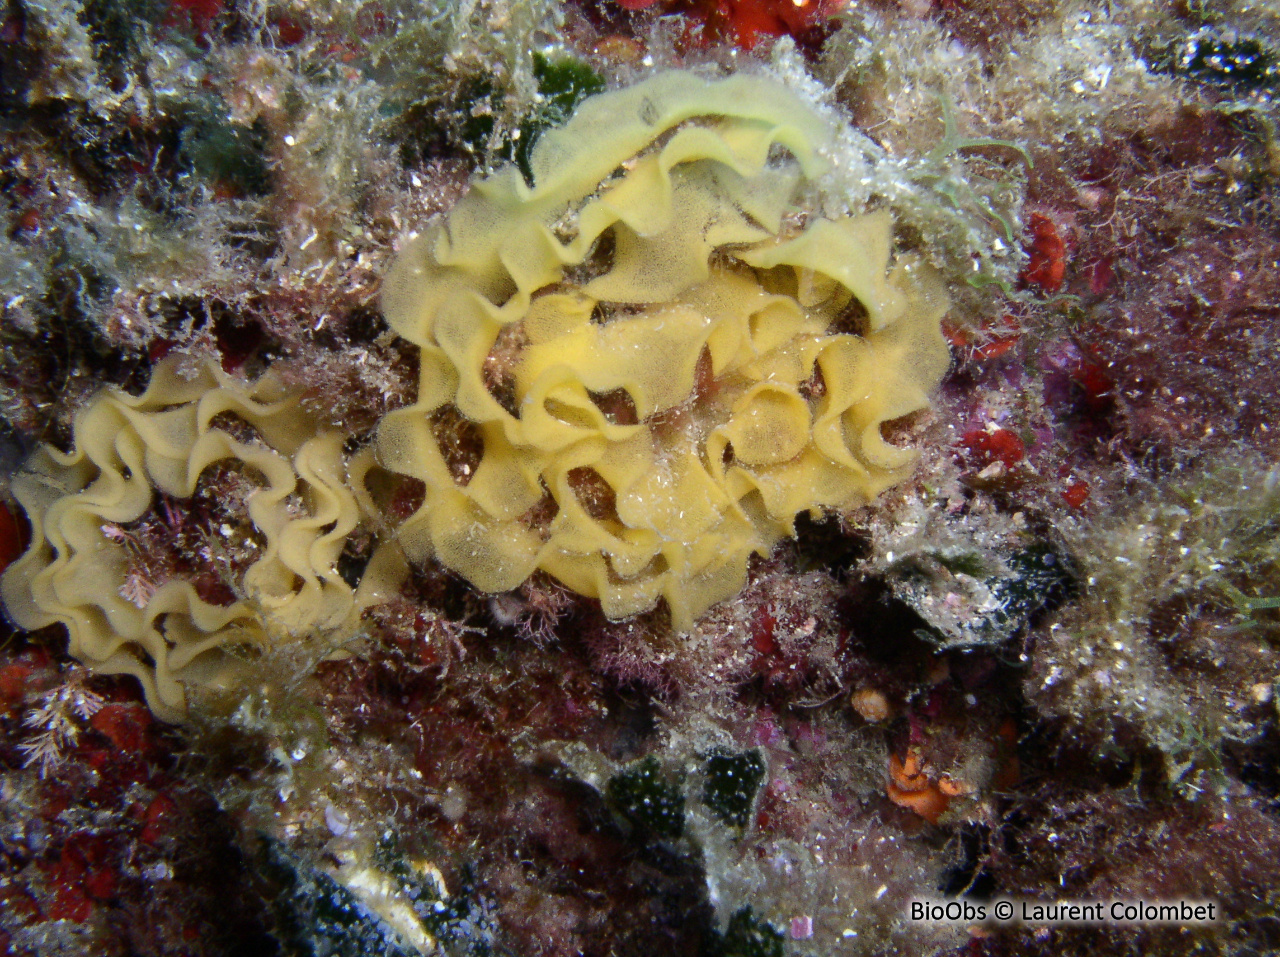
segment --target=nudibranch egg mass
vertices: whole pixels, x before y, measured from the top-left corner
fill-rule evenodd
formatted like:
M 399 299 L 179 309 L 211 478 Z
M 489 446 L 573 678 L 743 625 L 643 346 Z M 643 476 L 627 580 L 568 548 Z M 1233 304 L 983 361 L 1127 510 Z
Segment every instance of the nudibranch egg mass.
M 62 622 L 69 632 L 69 654 L 99 672 L 137 676 L 153 711 L 172 721 L 186 713 L 188 686 L 235 690 L 253 673 L 251 661 L 264 650 L 287 645 L 295 655 L 315 659 L 334 653 L 357 632 L 362 610 L 395 586 L 397 570 L 388 551 L 369 563 L 358 589 L 347 585 L 335 567 L 351 532 L 369 518 L 371 503 L 362 479 L 374 465 L 371 452 L 344 457 L 345 434 L 321 427 L 271 372 L 248 385 L 209 362 L 184 371 L 175 357 L 158 364 L 144 393 L 137 397 L 109 388 L 76 414 L 70 452 L 40 447 L 11 484 L 32 526 L 32 545 L 0 580 L 6 609 L 18 625 L 31 630 Z M 207 527 L 187 530 L 197 489 L 215 474 L 237 494 L 222 493 L 224 507 L 242 507 L 247 514 L 236 525 L 254 533 L 237 547 L 226 535 L 241 535 L 228 525 L 217 539 Z M 157 511 L 162 534 L 141 539 L 133 529 Z M 187 548 L 167 563 L 160 552 Z
M 948 303 L 940 276 L 914 254 L 894 255 L 889 212 L 826 218 L 806 206 L 836 140 L 832 120 L 770 78 L 739 75 L 714 82 L 677 70 L 585 101 L 566 125 L 544 134 L 532 152 L 530 184 L 514 166 L 479 180 L 444 219 L 406 245 L 384 282 L 383 307 L 391 326 L 421 352 L 417 403 L 389 414 L 380 424 L 378 447 L 383 466 L 426 483 L 424 504 L 397 529 L 411 560 L 437 559 L 485 592 L 508 591 L 539 569 L 580 594 L 598 599 L 611 619 L 643 612 L 665 599 L 677 630 L 744 586 L 749 555 L 769 553 L 803 511 L 863 504 L 908 475 L 916 454 L 885 441 L 884 424 L 924 409 L 949 360 L 939 323 Z
M 384 281 L 383 304 L 389 323 L 421 354 L 417 401 L 382 418 L 375 446 L 347 453 L 348 435 L 312 416 L 273 372 L 249 384 L 206 362 L 165 358 L 140 397 L 106 389 L 75 415 L 71 450 L 39 449 L 11 484 L 32 525 L 32 545 L 2 576 L 4 605 L 21 627 L 67 626 L 70 654 L 100 672 L 135 674 L 157 714 L 176 719 L 186 713 L 189 688 L 242 689 L 263 650 L 279 649 L 312 664 L 360 638 L 363 610 L 395 594 L 411 561 L 438 560 L 486 593 L 513 589 L 540 570 L 620 619 L 666 603 L 676 630 L 743 587 L 751 554 L 767 555 L 803 512 L 863 504 L 910 473 L 916 453 L 885 441 L 885 424 L 925 408 L 949 358 L 939 323 L 948 303 L 940 276 L 915 254 L 893 255 L 892 220 L 886 211 L 828 218 L 814 212 L 813 195 L 836 139 L 832 122 L 771 79 L 741 75 L 717 81 L 667 71 L 632 87 L 588 98 L 565 125 L 544 134 L 531 153 L 532 186 L 514 166 L 477 181 L 444 219 L 406 245 Z M 378 467 L 425 484 L 422 506 L 392 530 L 365 481 Z M 357 537 L 371 552 L 357 583 L 339 573 L 339 557 Z M 200 494 L 205 512 L 240 509 L 225 524 L 196 516 Z

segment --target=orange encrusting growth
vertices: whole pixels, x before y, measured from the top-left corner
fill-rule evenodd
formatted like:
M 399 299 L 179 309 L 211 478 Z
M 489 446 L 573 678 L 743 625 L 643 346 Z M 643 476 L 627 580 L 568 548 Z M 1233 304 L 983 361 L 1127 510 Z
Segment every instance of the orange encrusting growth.
M 905 758 L 899 759 L 895 754 L 889 757 L 889 780 L 886 786 L 887 797 L 897 805 L 911 810 L 931 824 L 936 824 L 949 805 L 952 798 L 964 793 L 965 787 L 945 774 L 937 781 L 924 772 L 918 754 L 909 751 Z
M 1028 228 L 1032 237 L 1028 251 L 1030 257 L 1021 277 L 1026 283 L 1040 286 L 1047 293 L 1056 293 L 1061 288 L 1065 275 L 1065 264 L 1066 244 L 1053 221 L 1041 214 L 1032 214 L 1029 219 Z

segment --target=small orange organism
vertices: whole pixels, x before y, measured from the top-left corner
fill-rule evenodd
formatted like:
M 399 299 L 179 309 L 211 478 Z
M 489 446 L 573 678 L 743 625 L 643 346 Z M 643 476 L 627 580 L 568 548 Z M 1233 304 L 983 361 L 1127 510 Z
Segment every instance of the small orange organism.
M 886 786 L 886 794 L 895 804 L 913 811 L 931 824 L 936 824 L 949 805 L 952 798 L 961 795 L 967 790 L 963 784 L 955 781 L 947 774 L 935 780 L 923 770 L 919 755 L 913 751 L 909 751 L 903 760 L 891 754 L 889 758 L 889 780 Z

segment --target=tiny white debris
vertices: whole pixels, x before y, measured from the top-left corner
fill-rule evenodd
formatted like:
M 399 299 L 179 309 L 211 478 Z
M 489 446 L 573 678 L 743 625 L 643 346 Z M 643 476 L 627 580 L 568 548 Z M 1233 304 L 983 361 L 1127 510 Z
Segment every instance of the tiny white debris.
M 149 881 L 158 881 L 167 880 L 173 876 L 173 871 L 166 862 L 161 861 L 151 866 L 144 868 L 141 875 Z
M 325 822 L 332 834 L 336 836 L 342 836 L 348 832 L 350 825 L 350 819 L 348 814 L 336 808 L 331 804 L 326 804 L 324 811 Z

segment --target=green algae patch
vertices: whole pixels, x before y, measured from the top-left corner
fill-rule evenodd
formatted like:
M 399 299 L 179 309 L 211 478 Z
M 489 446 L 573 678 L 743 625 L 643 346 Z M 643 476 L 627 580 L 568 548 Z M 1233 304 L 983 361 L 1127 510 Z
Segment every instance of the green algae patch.
M 656 758 L 649 756 L 633 763 L 610 777 L 605 790 L 606 799 L 630 822 L 660 837 L 677 838 L 684 834 L 685 800 L 678 785 L 665 776 Z
M 705 777 L 703 800 L 707 807 L 728 825 L 741 829 L 749 824 L 757 793 L 765 777 L 766 768 L 764 760 L 758 749 L 736 753 L 721 749 L 708 754 L 703 770 Z

